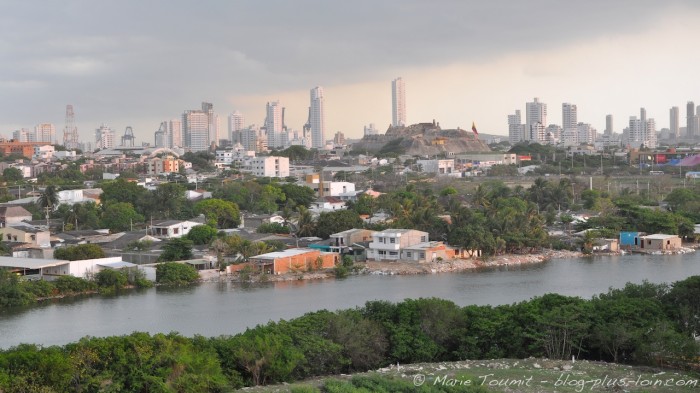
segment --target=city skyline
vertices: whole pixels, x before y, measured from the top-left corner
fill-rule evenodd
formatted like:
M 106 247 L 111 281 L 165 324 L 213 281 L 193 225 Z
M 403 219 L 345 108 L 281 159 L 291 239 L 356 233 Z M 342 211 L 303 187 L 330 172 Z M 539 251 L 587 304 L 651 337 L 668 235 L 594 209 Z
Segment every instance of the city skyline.
M 576 103 L 578 119 L 603 131 L 608 113 L 616 117 L 616 133 L 644 106 L 658 129 L 669 127 L 669 108 L 680 107 L 680 124 L 684 126 L 686 102 L 700 102 L 700 84 L 695 65 L 700 63 L 700 54 L 684 45 L 683 37 L 699 35 L 700 4 L 692 1 L 622 1 L 579 4 L 538 1 L 505 6 L 481 2 L 358 2 L 350 4 L 303 1 L 291 5 L 281 1 L 274 6 L 244 2 L 211 2 L 208 7 L 191 7 L 188 1 L 156 1 L 145 5 L 131 1 L 109 4 L 72 0 L 63 3 L 35 5 L 16 1 L 0 18 L 0 42 L 9 61 L 3 62 L 0 83 L 0 134 L 9 139 L 14 131 L 52 122 L 59 142 L 63 136 L 66 104 L 73 104 L 80 142 L 92 141 L 94 130 L 106 122 L 119 138 L 132 125 L 138 141 L 151 142 L 162 121 L 180 118 L 184 110 L 211 101 L 222 119 L 235 110 L 244 115 L 247 123 L 263 124 L 266 102 L 279 101 L 285 105 L 285 125 L 300 132 L 308 117 L 309 86 L 324 86 L 326 139 L 339 131 L 349 138 L 361 138 L 364 126 L 373 123 L 383 133 L 392 120 L 392 96 L 386 84 L 400 75 L 409 86 L 407 124 L 437 120 L 445 128 L 467 128 L 475 120 L 481 133 L 508 135 L 507 116 L 536 96 L 553 109 L 564 103 Z M 177 29 L 164 29 L 150 22 L 161 17 L 164 9 Z M 441 29 L 416 29 L 426 16 Z M 558 110 L 552 109 L 547 123 L 563 124 Z M 516 23 L 533 16 L 548 23 Z M 124 22 L 104 24 L 103 14 Z M 264 27 L 254 22 L 264 16 L 271 22 Z M 644 62 L 636 61 L 635 53 L 646 53 Z

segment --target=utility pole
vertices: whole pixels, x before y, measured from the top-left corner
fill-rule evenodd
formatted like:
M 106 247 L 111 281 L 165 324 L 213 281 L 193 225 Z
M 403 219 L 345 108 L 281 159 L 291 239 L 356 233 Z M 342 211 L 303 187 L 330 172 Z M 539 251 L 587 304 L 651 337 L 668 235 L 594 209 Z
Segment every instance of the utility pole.
M 46 210 L 46 224 L 48 229 L 50 230 L 50 226 L 49 222 L 50 218 L 50 213 L 51 207 L 47 205 L 45 208 Z

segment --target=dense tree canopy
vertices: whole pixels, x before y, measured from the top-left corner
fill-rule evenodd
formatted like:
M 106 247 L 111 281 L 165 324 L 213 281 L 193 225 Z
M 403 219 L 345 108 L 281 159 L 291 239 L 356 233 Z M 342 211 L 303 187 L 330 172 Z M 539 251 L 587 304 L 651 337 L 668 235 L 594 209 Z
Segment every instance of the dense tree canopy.
M 240 223 L 240 215 L 238 207 L 235 203 L 220 199 L 206 199 L 197 203 L 194 208 L 196 213 L 203 214 L 206 218 L 207 222 L 218 228 L 236 228 Z
M 103 249 L 99 245 L 93 244 L 82 244 L 80 245 L 57 248 L 54 252 L 54 258 L 64 260 L 74 261 L 77 260 L 84 260 L 101 258 L 105 258 L 106 256 Z

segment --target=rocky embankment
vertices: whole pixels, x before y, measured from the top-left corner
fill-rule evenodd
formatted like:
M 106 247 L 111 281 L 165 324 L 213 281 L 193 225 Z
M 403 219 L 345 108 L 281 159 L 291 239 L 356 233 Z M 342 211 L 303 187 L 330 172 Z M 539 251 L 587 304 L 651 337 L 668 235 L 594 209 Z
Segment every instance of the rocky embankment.
M 445 260 L 437 262 L 420 264 L 407 262 L 367 262 L 363 272 L 370 274 L 398 275 L 405 274 L 427 274 L 451 272 L 457 272 L 474 269 L 489 267 L 519 265 L 536 263 L 540 263 L 550 259 L 565 258 L 573 258 L 583 256 L 582 252 L 562 251 L 549 250 L 542 253 L 534 254 L 512 254 L 502 255 L 480 259 L 476 258 Z

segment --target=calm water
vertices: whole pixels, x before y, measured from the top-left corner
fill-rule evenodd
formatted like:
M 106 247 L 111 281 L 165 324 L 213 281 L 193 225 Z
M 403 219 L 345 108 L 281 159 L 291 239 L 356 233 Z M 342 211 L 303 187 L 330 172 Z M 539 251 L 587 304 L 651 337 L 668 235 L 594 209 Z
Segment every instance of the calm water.
M 57 301 L 22 310 L 4 311 L 0 317 L 0 348 L 7 348 L 21 343 L 64 344 L 78 340 L 84 336 L 103 336 L 128 334 L 134 331 L 167 332 L 175 331 L 190 336 L 197 334 L 208 336 L 239 333 L 250 327 L 273 320 L 294 318 L 307 312 L 322 309 L 335 310 L 363 305 L 368 300 L 400 301 L 406 298 L 435 297 L 449 299 L 460 305 L 497 305 L 523 301 L 549 292 L 587 298 L 613 287 L 622 287 L 627 282 L 639 283 L 646 279 L 652 282 L 672 282 L 694 275 L 700 275 L 700 253 L 679 256 L 625 256 L 554 260 L 546 263 L 521 267 L 507 267 L 456 274 L 404 276 L 361 276 L 340 280 L 298 281 L 247 286 L 237 283 L 208 283 L 186 288 L 167 289 L 157 288 L 141 291 L 133 291 L 114 297 L 96 296 Z

